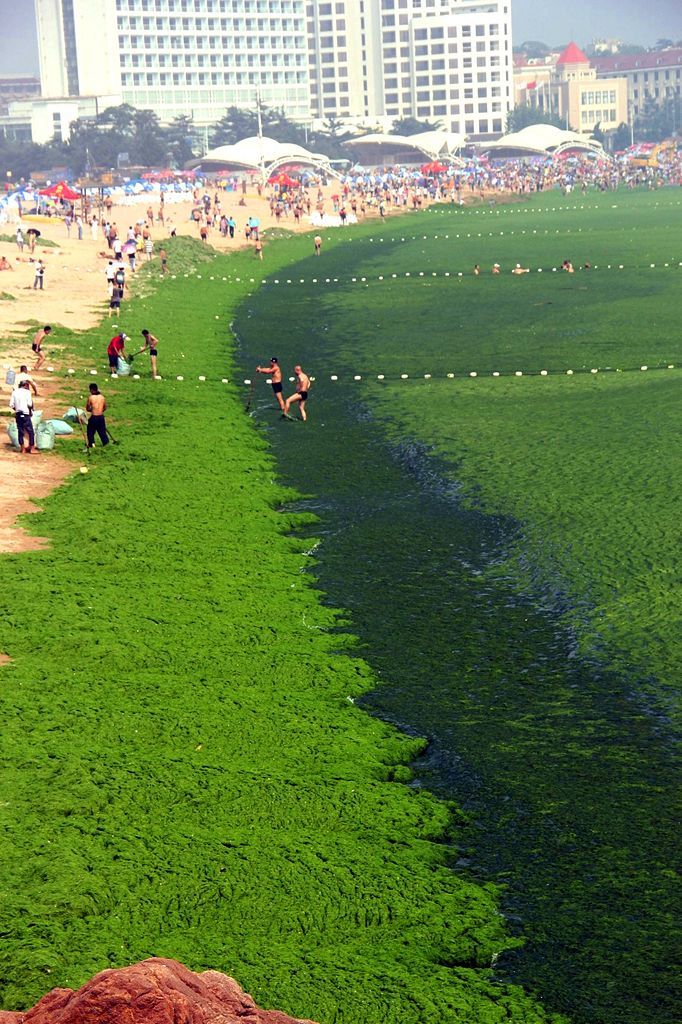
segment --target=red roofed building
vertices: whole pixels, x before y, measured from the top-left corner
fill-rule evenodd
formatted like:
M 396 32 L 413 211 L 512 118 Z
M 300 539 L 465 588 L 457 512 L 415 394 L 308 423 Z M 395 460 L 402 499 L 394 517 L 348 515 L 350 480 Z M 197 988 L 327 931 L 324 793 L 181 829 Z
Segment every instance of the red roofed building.
M 620 76 L 605 82 L 598 81 L 596 68 L 575 42 L 571 42 L 563 51 L 551 61 L 539 66 L 535 63 L 514 68 L 516 103 L 530 106 L 562 120 L 567 128 L 590 135 L 598 124 L 604 132 L 616 129 L 618 125 L 628 120 L 627 85 L 625 78 Z
M 600 79 L 610 79 L 624 77 L 627 83 L 629 105 L 634 116 L 641 114 L 646 100 L 650 99 L 659 104 L 682 96 L 682 48 L 671 48 L 666 50 L 654 51 L 631 55 L 623 55 L 619 54 L 595 57 L 593 61 Z
M 557 67 L 560 65 L 589 65 L 589 60 L 580 48 L 572 41 L 560 55 L 557 61 Z

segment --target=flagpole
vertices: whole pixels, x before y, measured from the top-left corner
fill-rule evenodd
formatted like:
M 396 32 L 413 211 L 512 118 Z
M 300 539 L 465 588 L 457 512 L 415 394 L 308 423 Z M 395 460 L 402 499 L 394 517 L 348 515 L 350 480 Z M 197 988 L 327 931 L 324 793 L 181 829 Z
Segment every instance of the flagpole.
M 261 109 L 261 98 L 260 89 L 257 88 L 256 96 L 258 132 L 259 144 L 259 158 L 261 177 L 261 182 L 264 187 L 266 183 L 265 178 L 265 163 L 263 141 L 263 131 Z

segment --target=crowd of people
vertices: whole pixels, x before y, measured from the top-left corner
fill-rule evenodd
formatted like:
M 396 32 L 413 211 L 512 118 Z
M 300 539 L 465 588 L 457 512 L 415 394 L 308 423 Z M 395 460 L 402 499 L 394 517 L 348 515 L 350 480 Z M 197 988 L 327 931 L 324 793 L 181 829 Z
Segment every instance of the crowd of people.
M 624 160 L 599 160 L 588 156 L 559 160 L 510 160 L 496 163 L 478 162 L 422 174 L 395 168 L 372 173 L 358 170 L 348 174 L 331 195 L 324 191 L 320 179 L 310 176 L 271 183 L 269 187 L 258 186 L 258 195 L 266 201 L 258 212 L 269 211 L 271 226 L 290 219 L 298 226 L 307 217 L 311 224 L 322 224 L 329 215 L 342 227 L 376 212 L 382 218 L 389 210 L 420 209 L 435 201 L 465 204 L 472 193 L 493 203 L 497 193 L 523 195 L 553 190 L 570 192 L 607 191 L 638 186 L 654 188 L 667 184 L 682 184 L 682 155 L 673 150 L 659 168 L 637 167 Z M 98 255 L 107 261 L 105 271 L 109 300 L 109 317 L 118 314 L 139 261 L 159 258 L 162 275 L 168 273 L 168 258 L 163 246 L 156 251 L 152 235 L 155 223 L 174 235 L 176 230 L 167 222 L 162 195 L 157 211 L 150 207 L 122 234 L 114 220 L 111 202 L 98 213 L 91 211 L 87 219 L 94 240 L 101 235 L 107 247 Z M 224 239 L 251 243 L 256 258 L 263 260 L 262 220 L 247 210 L 238 218 L 238 209 L 248 206 L 245 187 L 240 196 L 229 194 L 237 209 L 229 209 L 224 183 L 215 182 L 193 190 L 190 218 L 204 243 L 214 231 Z M 284 398 L 282 372 L 277 358 L 273 356 L 268 365 L 256 367 L 256 373 L 268 376 L 280 414 L 290 420 L 292 408 L 297 407 L 302 421 L 307 419 L 306 406 L 311 380 L 298 364 L 294 369 L 296 389 L 288 398 Z M 15 414 L 21 452 L 35 451 L 31 412 L 36 386 L 26 366 L 22 365 L 10 403 Z M 145 327 L 142 347 L 128 358 L 125 347 L 128 336 L 120 330 L 110 339 L 107 354 L 111 375 L 117 375 L 121 361 L 148 353 L 152 378 L 158 378 L 158 339 Z M 91 448 L 97 436 L 106 445 L 105 400 L 93 384 L 88 402 L 87 445 Z M 27 244 L 32 255 L 40 232 L 18 223 L 15 242 L 22 257 Z M 32 347 L 36 360 L 33 372 L 39 371 L 44 362 L 43 343 L 52 333 L 48 324 L 33 334 Z M 74 227 L 79 240 L 83 238 L 84 222 L 74 207 L 66 206 L 63 217 L 68 235 Z M 33 289 L 44 288 L 45 261 L 30 256 L 34 269 Z M 313 238 L 314 255 L 321 256 L 322 236 L 317 232 Z M 15 270 L 5 255 L 0 256 L 0 272 Z M 518 263 L 510 268 L 513 275 L 529 274 L 530 269 Z M 563 260 L 561 270 L 572 275 L 575 269 L 571 260 Z M 503 272 L 499 263 L 494 263 L 489 272 L 495 276 Z M 482 268 L 476 263 L 472 274 L 479 276 Z

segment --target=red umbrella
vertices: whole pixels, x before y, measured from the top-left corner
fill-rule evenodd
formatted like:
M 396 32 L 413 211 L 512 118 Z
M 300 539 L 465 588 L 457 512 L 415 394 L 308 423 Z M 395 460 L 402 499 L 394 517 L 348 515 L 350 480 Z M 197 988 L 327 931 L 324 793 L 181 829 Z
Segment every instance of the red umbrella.
M 61 200 L 66 200 L 73 201 L 81 198 L 80 192 L 75 192 L 65 181 L 61 181 L 52 185 L 45 189 L 40 191 L 40 195 L 52 197 Z
M 442 173 L 447 170 L 447 166 L 441 163 L 435 161 L 426 164 L 421 167 L 421 173 L 426 175 Z
M 269 184 L 277 184 L 281 186 L 290 187 L 296 186 L 298 182 L 285 173 L 280 173 L 280 174 L 273 176 L 269 179 Z

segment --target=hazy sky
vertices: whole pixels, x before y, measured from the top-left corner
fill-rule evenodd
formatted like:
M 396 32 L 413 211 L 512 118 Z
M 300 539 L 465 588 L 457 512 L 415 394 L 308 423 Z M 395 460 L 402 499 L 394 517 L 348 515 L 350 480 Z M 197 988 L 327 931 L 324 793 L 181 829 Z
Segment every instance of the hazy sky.
M 659 38 L 682 40 L 682 0 L 511 0 L 514 20 L 514 41 L 518 43 L 529 39 L 542 40 L 551 46 L 572 40 L 584 45 L 596 37 L 621 38 L 629 42 L 651 45 Z M 32 0 L 0 0 L 0 74 L 23 72 L 36 73 L 38 69 Z
M 573 40 L 580 44 L 587 44 L 594 38 L 614 38 L 646 46 L 654 44 L 659 38 L 669 38 L 675 41 L 682 40 L 682 0 L 512 0 L 514 43 L 518 44 L 526 40 L 541 40 L 552 46 Z

